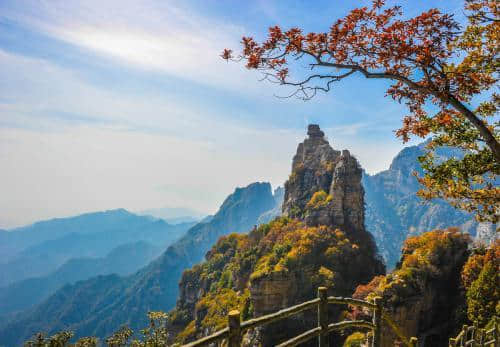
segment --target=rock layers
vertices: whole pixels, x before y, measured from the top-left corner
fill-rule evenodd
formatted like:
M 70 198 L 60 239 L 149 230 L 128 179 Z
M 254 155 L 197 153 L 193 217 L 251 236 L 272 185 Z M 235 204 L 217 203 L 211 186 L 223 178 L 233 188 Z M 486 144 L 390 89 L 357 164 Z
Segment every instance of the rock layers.
M 289 217 L 304 219 L 307 225 L 326 225 L 355 232 L 364 231 L 364 191 L 361 183 L 362 171 L 356 159 L 350 155 L 349 150 L 337 151 L 332 148 L 317 125 L 308 125 L 308 138 L 298 146 L 297 152 L 293 159 L 292 173 L 285 185 L 285 196 L 283 206 L 283 213 Z

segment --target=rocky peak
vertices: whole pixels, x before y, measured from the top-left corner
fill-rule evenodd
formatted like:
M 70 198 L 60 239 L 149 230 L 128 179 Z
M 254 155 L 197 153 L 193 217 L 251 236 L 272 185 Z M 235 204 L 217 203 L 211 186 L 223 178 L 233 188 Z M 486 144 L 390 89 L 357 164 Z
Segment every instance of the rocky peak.
M 319 125 L 315 124 L 312 124 L 308 125 L 308 130 L 307 134 L 308 134 L 310 138 L 324 138 L 324 132 L 320 130 L 320 129 Z
M 324 225 L 342 228 L 343 230 L 360 231 L 364 230 L 364 192 L 361 182 L 362 171 L 356 159 L 350 155 L 349 150 L 337 151 L 332 148 L 318 125 L 312 124 L 308 126 L 308 138 L 298 145 L 297 152 L 293 159 L 291 175 L 285 185 L 285 194 L 283 208 L 284 215 L 304 220 L 309 226 Z

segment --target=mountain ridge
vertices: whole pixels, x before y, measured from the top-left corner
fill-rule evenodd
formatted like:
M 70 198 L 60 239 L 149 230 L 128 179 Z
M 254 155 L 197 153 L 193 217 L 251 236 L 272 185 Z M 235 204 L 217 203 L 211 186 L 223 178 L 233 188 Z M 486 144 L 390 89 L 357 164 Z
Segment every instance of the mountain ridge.
M 192 224 L 183 224 L 171 225 L 162 220 L 153 220 L 148 217 L 138 216 L 122 209 L 81 215 L 68 218 L 62 218 L 36 223 L 27 227 L 8 232 L 9 236 L 4 239 L 3 248 L 16 253 L 5 262 L 0 264 L 0 287 L 22 280 L 33 277 L 46 276 L 71 258 L 86 257 L 103 257 L 114 248 L 127 243 L 142 240 L 164 246 L 178 239 Z M 33 238 L 28 242 L 22 240 L 22 238 Z M 37 244 L 32 240 L 37 239 Z M 36 234 L 40 231 L 40 236 Z
M 455 226 L 475 237 L 478 233 L 487 235 L 482 238 L 488 238 L 486 229 L 494 230 L 494 226 L 476 222 L 472 214 L 456 209 L 441 199 L 434 199 L 426 202 L 415 195 L 419 188 L 419 184 L 413 172 L 422 175 L 423 171 L 418 161 L 418 157 L 424 154 L 426 141 L 418 145 L 406 147 L 396 155 L 388 169 L 373 175 L 364 172 L 362 180 L 365 191 L 366 213 L 366 227 L 374 236 L 379 249 L 389 268 L 393 268 L 399 259 L 400 250 L 404 240 L 409 236 L 432 230 Z M 443 158 L 462 155 L 459 150 L 450 148 L 439 148 L 436 152 L 437 156 Z
M 84 257 L 82 258 L 72 258 L 47 276 L 30 278 L 10 284 L 9 286 L 0 288 L 0 315 L 11 314 L 28 308 L 40 302 L 58 289 L 66 284 L 70 284 L 96 276 L 107 274 L 117 274 L 122 276 L 130 274 L 135 272 L 142 267 L 146 265 L 160 254 L 162 250 L 160 246 L 154 246 L 145 241 L 137 241 L 137 242 L 120 245 L 112 250 L 105 257 L 95 258 Z
M 18 314 L 7 323 L 0 326 L 0 340 L 16 346 L 38 331 L 52 332 L 64 329 L 74 330 L 77 336 L 92 335 L 105 337 L 124 323 L 136 329 L 147 325 L 146 313 L 150 310 L 167 310 L 175 304 L 178 291 L 178 282 L 183 270 L 202 260 L 206 252 L 219 237 L 230 232 L 244 232 L 250 230 L 257 222 L 259 216 L 275 207 L 275 201 L 269 183 L 254 183 L 244 188 L 238 188 L 225 199 L 218 212 L 207 222 L 199 223 L 190 229 L 183 238 L 167 248 L 162 255 L 135 273 L 126 277 L 114 275 L 99 276 L 70 285 L 66 285 L 33 309 Z

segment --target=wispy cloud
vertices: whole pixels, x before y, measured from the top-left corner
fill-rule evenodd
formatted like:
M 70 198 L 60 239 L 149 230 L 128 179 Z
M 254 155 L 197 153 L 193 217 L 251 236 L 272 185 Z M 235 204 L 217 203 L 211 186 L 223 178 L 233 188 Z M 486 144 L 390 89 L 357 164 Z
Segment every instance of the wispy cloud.
M 131 65 L 141 69 L 156 71 L 208 85 L 226 88 L 248 88 L 252 85 L 258 85 L 255 73 L 246 70 L 235 64 L 227 64 L 219 56 L 223 48 L 236 46 L 244 32 L 244 28 L 229 24 L 224 24 L 206 17 L 198 16 L 189 9 L 169 1 L 120 1 L 116 0 L 102 1 L 90 0 L 86 1 L 36 2 L 29 2 L 29 6 L 22 0 L 3 10 L 3 17 L 32 28 L 52 37 L 82 48 L 88 49 L 105 58 L 114 59 L 119 63 Z
M 310 4 L 282 2 L 245 5 L 252 12 L 242 15 L 246 27 L 189 8 L 189 2 L 117 0 L 56 1 L 0 0 L 0 23 L 5 30 L 0 36 L 0 200 L 0 227 L 28 222 L 37 219 L 92 210 L 123 207 L 138 211 L 147 207 L 183 205 L 212 213 L 235 187 L 263 179 L 277 186 L 286 179 L 297 143 L 303 140 L 307 123 L 316 121 L 324 128 L 334 149 L 348 148 L 371 173 L 386 168 L 391 158 L 402 146 L 390 133 L 399 123 L 401 109 L 382 99 L 384 85 L 359 83 L 354 77 L 327 95 L 320 95 L 309 103 L 291 99 L 275 99 L 272 94 L 287 95 L 286 90 L 257 81 L 259 75 L 245 69 L 239 64 L 228 64 L 217 56 L 224 47 L 237 47 L 242 34 L 256 32 L 255 19 L 265 29 L 270 18 L 287 10 L 294 22 L 301 19 L 317 25 L 317 17 L 303 18 L 304 7 L 311 8 Z M 330 10 L 343 11 L 325 2 L 313 4 L 320 15 L 330 20 Z M 222 16 L 232 19 L 229 11 Z

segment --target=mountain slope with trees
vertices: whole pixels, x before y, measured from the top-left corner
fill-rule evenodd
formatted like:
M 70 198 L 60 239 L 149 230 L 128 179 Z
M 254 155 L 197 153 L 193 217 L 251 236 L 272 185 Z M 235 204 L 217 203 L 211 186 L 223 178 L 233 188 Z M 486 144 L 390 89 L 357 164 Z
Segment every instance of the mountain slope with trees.
M 366 194 L 366 227 L 374 236 L 378 247 L 386 262 L 388 268 L 393 268 L 399 259 L 400 251 L 404 241 L 407 237 L 416 235 L 426 231 L 453 226 L 459 227 L 462 231 L 467 232 L 472 236 L 491 238 L 489 235 L 495 234 L 495 226 L 488 223 L 478 223 L 475 219 L 473 214 L 454 208 L 443 200 L 435 199 L 428 201 L 423 200 L 416 195 L 420 187 L 414 172 L 420 174 L 424 173 L 417 157 L 424 155 L 426 142 L 416 146 L 405 147 L 394 159 L 389 169 L 373 175 L 363 174 L 363 184 Z M 435 152 L 442 160 L 462 155 L 461 151 L 447 148 L 441 148 Z
M 67 284 L 72 284 L 78 281 L 87 279 L 99 275 L 115 274 L 124 276 L 135 272 L 147 264 L 162 253 L 163 248 L 151 244 L 145 241 L 139 241 L 122 245 L 115 248 L 103 258 L 72 258 L 47 276 L 31 278 L 16 282 L 0 289 L 0 316 L 27 309 L 41 302 L 58 289 Z
M 39 331 L 52 332 L 69 329 L 75 331 L 76 336 L 94 335 L 100 337 L 106 337 L 125 323 L 135 330 L 148 324 L 147 312 L 153 310 L 168 310 L 174 306 L 178 293 L 178 283 L 184 270 L 201 261 L 205 254 L 220 236 L 233 232 L 244 232 L 253 228 L 262 214 L 274 208 L 276 204 L 269 183 L 254 183 L 244 188 L 238 188 L 225 199 L 218 212 L 206 222 L 197 224 L 188 231 L 186 235 L 172 245 L 158 258 L 132 275 L 125 277 L 114 275 L 100 276 L 65 286 L 36 307 L 17 315 L 8 321 L 0 323 L 0 341 L 4 341 L 9 345 L 18 345 Z
M 349 296 L 359 284 L 367 283 L 372 277 L 385 273 L 385 268 L 377 253 L 374 241 L 364 226 L 364 192 L 361 183 L 362 171 L 357 161 L 347 150 L 337 151 L 332 148 L 317 125 L 308 125 L 308 138 L 299 144 L 292 165 L 292 171 L 285 185 L 284 200 L 282 209 L 284 216 L 252 230 L 249 234 L 241 235 L 234 234 L 221 238 L 207 254 L 206 261 L 184 272 L 180 285 L 181 291 L 176 308 L 171 314 L 170 332 L 177 333 L 177 342 L 186 342 L 209 334 L 226 326 L 227 315 L 230 310 L 237 309 L 242 313 L 244 319 L 250 319 L 294 305 L 314 297 L 318 286 L 327 286 L 330 295 Z M 264 327 L 247 335 L 248 346 L 272 346 L 317 324 L 314 314 L 305 313 Z M 330 317 L 337 317 L 341 311 L 332 308 Z M 332 342 L 339 338 L 332 334 Z

